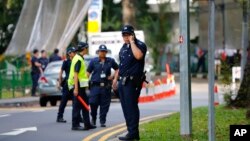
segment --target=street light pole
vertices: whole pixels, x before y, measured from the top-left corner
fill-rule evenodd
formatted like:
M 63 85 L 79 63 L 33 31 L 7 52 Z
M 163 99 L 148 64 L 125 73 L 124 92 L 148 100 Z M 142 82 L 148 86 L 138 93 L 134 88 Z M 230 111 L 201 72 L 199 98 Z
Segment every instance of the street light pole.
M 189 43 L 190 39 L 189 35 L 190 31 L 189 26 L 189 0 L 180 0 L 179 3 L 180 11 L 179 15 L 180 29 L 180 40 L 179 38 L 180 46 L 180 116 L 181 122 L 180 120 L 181 125 L 181 129 L 180 133 L 182 136 L 186 136 L 189 137 L 192 133 L 192 110 L 191 93 L 190 74 L 189 47 L 190 47 Z
M 208 69 L 209 89 L 209 117 L 208 121 L 209 137 L 209 141 L 215 141 L 215 121 L 214 98 L 214 81 L 215 83 L 214 76 L 214 55 L 215 49 L 214 49 L 215 31 L 215 4 L 214 0 L 210 0 L 209 3 L 210 10 L 209 11 L 209 29 L 208 49 Z

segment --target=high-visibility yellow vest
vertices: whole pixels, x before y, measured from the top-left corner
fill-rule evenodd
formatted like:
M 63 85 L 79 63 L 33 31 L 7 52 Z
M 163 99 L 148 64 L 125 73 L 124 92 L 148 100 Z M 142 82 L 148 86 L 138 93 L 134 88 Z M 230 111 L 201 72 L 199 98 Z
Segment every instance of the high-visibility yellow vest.
M 78 74 L 78 80 L 81 88 L 82 87 L 88 87 L 88 81 L 89 81 L 86 71 L 86 66 L 84 60 L 80 55 L 76 54 L 73 58 L 71 63 L 69 76 L 68 81 L 68 86 L 70 90 L 74 87 L 74 78 L 75 66 L 79 59 L 81 63 L 81 67 L 80 70 Z

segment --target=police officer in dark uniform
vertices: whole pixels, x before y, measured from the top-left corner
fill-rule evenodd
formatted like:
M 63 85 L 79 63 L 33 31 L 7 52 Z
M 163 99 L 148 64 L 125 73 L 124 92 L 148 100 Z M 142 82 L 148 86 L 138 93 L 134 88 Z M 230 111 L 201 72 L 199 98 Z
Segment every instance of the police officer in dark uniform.
M 40 62 L 39 64 L 39 51 L 36 49 L 33 50 L 33 55 L 31 61 L 31 70 L 32 86 L 32 96 L 35 96 L 36 92 L 36 89 L 38 85 L 38 81 L 40 76 L 42 72 L 41 66 L 42 66 Z
M 49 62 L 58 61 L 62 60 L 62 59 L 59 55 L 59 50 L 57 48 L 53 51 L 55 52 L 50 56 L 49 61 Z
M 79 96 L 88 106 L 88 98 L 86 93 L 86 89 L 88 86 L 88 81 L 89 81 L 86 70 L 86 65 L 84 61 L 84 57 L 83 56 L 88 53 L 88 44 L 83 42 L 80 42 L 77 49 L 79 53 L 74 56 L 71 62 L 70 71 L 68 80 L 68 84 L 69 90 L 73 90 L 74 97 L 73 98 L 72 120 L 72 130 L 87 130 L 96 128 L 96 126 L 90 124 L 89 113 L 88 109 L 82 105 L 78 98 Z M 85 127 L 80 127 L 80 119 L 81 121 L 80 112 L 82 111 L 84 126 Z
M 119 79 L 118 88 L 121 104 L 126 122 L 128 133 L 125 137 L 119 137 L 120 140 L 140 140 L 139 133 L 139 122 L 140 114 L 138 104 L 138 99 L 140 95 L 140 91 L 142 87 L 142 84 L 145 78 L 144 71 L 145 60 L 145 56 L 147 51 L 147 48 L 145 44 L 136 38 L 134 33 L 134 29 L 131 25 L 127 25 L 122 28 L 122 34 L 124 42 L 125 42 L 122 47 L 119 54 L 120 63 L 119 66 L 119 76 L 118 78 L 118 74 L 113 81 L 113 89 L 117 89 L 117 80 Z
M 42 50 L 41 53 L 41 57 L 39 58 L 39 62 L 40 62 L 42 66 L 41 67 L 43 71 L 44 71 L 47 66 L 49 62 L 49 59 L 47 57 L 47 52 L 44 50 Z
M 68 58 L 65 60 L 63 62 L 59 75 L 59 83 L 62 88 L 62 96 L 61 101 L 58 112 L 57 118 L 57 122 L 66 123 L 66 120 L 63 118 L 64 110 L 67 104 L 67 101 L 70 99 L 72 99 L 73 94 L 69 92 L 67 81 L 69 76 L 71 61 L 75 55 L 76 50 L 75 47 L 69 47 L 68 49 L 67 47 L 67 52 Z M 63 79 L 62 76 L 63 72 L 65 72 L 65 76 Z
M 101 127 L 106 127 L 105 122 L 106 124 L 106 117 L 109 110 L 110 105 L 111 101 L 111 88 L 112 84 L 113 76 L 111 76 L 111 69 L 113 68 L 117 74 L 118 70 L 118 65 L 115 61 L 115 60 L 109 57 L 106 57 L 107 51 L 108 51 L 106 46 L 104 45 L 100 45 L 98 51 L 99 57 L 92 59 L 87 70 L 89 77 L 91 73 L 90 88 L 90 90 L 89 101 L 91 109 L 92 123 L 94 125 L 96 125 L 97 113 L 98 108 L 100 105 L 100 114 L 99 112 L 100 117 L 100 121 Z

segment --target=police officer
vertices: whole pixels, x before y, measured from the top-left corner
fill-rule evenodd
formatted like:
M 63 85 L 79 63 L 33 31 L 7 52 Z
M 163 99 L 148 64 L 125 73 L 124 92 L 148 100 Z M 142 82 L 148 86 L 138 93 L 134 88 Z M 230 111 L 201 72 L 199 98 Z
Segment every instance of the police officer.
M 115 61 L 115 60 L 109 57 L 106 57 L 107 51 L 108 51 L 106 46 L 104 45 L 100 45 L 98 51 L 99 57 L 92 59 L 87 70 L 89 77 L 91 73 L 90 88 L 90 90 L 89 101 L 91 109 L 92 123 L 94 125 L 96 125 L 97 113 L 98 108 L 100 105 L 100 114 L 99 112 L 100 117 L 100 121 L 101 127 L 106 127 L 105 122 L 106 124 L 106 117 L 109 110 L 110 105 L 111 101 L 111 88 L 113 77 L 112 75 L 111 77 L 111 69 L 113 68 L 117 74 L 118 66 L 118 65 Z
M 39 64 L 39 51 L 36 49 L 33 50 L 33 55 L 31 61 L 31 70 L 32 86 L 32 96 L 35 96 L 36 92 L 36 89 L 38 85 L 38 81 L 40 76 L 42 72 L 41 66 L 42 66 L 40 62 Z
M 49 62 L 58 61 L 62 60 L 62 57 L 59 56 L 59 50 L 57 48 L 53 51 L 55 52 L 50 56 L 49 61 Z
M 91 125 L 89 117 L 89 112 L 86 108 L 82 106 L 79 100 L 78 102 L 77 96 L 80 96 L 88 105 L 88 98 L 85 91 L 86 87 L 88 87 L 88 78 L 86 70 L 86 67 L 83 56 L 84 55 L 88 53 L 88 44 L 83 42 L 80 42 L 78 45 L 78 50 L 79 54 L 77 54 L 73 57 L 70 68 L 70 72 L 68 82 L 68 86 L 71 91 L 73 88 L 73 95 L 74 93 L 73 101 L 72 120 L 72 130 L 86 130 L 96 128 L 96 126 Z M 82 111 L 83 118 L 84 124 L 84 128 L 80 126 L 80 111 Z
M 138 100 L 144 79 L 143 78 L 145 77 L 143 72 L 144 68 L 145 61 L 145 57 L 147 50 L 147 48 L 145 44 L 136 38 L 134 33 L 134 29 L 131 25 L 127 25 L 122 28 L 122 36 L 125 43 L 123 45 L 120 51 L 119 56 L 120 61 L 119 68 L 119 76 L 118 78 L 118 74 L 113 81 L 113 88 L 117 90 L 117 81 L 119 78 L 118 88 L 121 104 L 124 115 L 126 122 L 128 132 L 127 136 L 119 137 L 120 140 L 138 140 L 140 139 L 139 134 L 139 122 L 140 114 L 138 104 Z
M 67 52 L 68 58 L 65 60 L 63 62 L 59 75 L 59 83 L 61 87 L 62 85 L 62 96 L 61 101 L 58 112 L 57 118 L 57 122 L 66 123 L 66 120 L 63 118 L 64 110 L 67 104 L 67 101 L 72 98 L 72 93 L 69 92 L 67 81 L 69 76 L 71 61 L 75 55 L 76 50 L 75 47 L 69 47 L 68 49 L 67 47 Z M 65 77 L 63 78 L 62 79 L 63 70 L 65 73 Z
M 43 71 L 44 71 L 47 66 L 49 62 L 49 59 L 47 57 L 47 52 L 44 50 L 42 50 L 41 53 L 41 57 L 39 58 L 39 62 L 40 62 L 42 66 L 41 67 Z

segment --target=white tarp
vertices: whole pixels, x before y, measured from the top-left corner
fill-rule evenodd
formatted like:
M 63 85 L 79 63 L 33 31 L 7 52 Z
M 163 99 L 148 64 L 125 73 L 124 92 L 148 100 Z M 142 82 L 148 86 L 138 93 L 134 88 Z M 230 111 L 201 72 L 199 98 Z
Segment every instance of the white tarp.
M 34 49 L 44 49 L 50 52 L 57 48 L 61 50 L 59 51 L 64 51 L 74 36 L 81 24 L 86 14 L 91 1 L 92 0 L 25 0 L 25 1 L 18 23 L 11 41 L 5 53 L 8 55 L 12 55 L 25 54 L 26 52 L 30 52 Z

